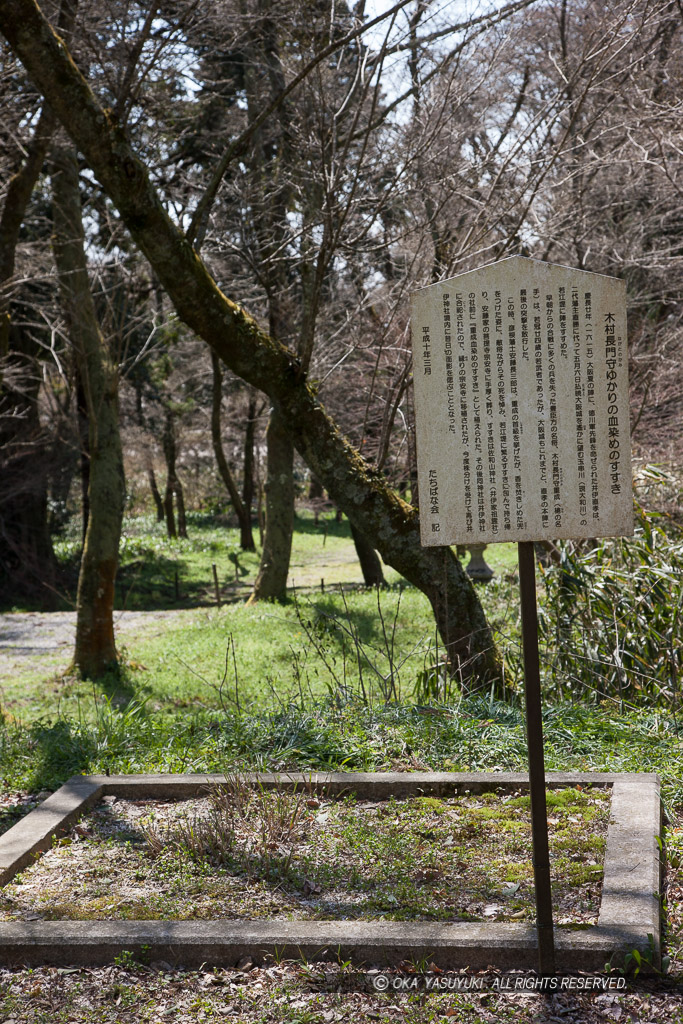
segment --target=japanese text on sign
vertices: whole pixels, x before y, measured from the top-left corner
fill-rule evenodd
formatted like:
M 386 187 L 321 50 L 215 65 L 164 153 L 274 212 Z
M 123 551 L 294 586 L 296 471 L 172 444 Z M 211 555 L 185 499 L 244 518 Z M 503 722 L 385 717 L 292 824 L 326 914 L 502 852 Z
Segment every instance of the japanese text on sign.
M 519 257 L 514 257 L 424 289 L 414 296 L 412 320 L 419 487 L 422 541 L 428 545 L 628 535 L 632 532 L 632 513 L 625 307 L 625 284 L 612 278 Z

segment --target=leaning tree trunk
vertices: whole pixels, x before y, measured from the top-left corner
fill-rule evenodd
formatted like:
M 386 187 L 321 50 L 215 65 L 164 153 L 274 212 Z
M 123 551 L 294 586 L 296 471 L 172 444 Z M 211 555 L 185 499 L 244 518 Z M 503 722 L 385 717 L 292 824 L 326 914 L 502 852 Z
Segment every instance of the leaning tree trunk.
M 279 413 L 272 409 L 266 433 L 267 457 L 265 492 L 265 530 L 260 566 L 249 603 L 265 599 L 284 601 L 290 561 L 294 516 L 293 460 L 294 450 L 291 438 Z
M 351 532 L 364 580 L 366 586 L 382 587 L 386 586 L 381 562 L 374 547 L 368 541 L 362 532 L 351 523 Z
M 243 504 L 236 484 L 223 450 L 221 431 L 222 373 L 219 358 L 213 351 L 211 355 L 213 384 L 212 389 L 212 401 L 211 430 L 213 447 L 219 474 L 227 490 L 240 526 L 241 544 L 242 550 L 255 551 L 250 519 Z
M 267 394 L 281 415 L 302 458 L 321 481 L 329 495 L 392 566 L 429 598 L 451 667 L 466 682 L 470 676 L 501 685 L 502 675 L 499 656 L 475 589 L 450 548 L 421 547 L 417 510 L 403 502 L 340 433 L 316 396 L 316 387 L 309 385 L 293 354 L 263 332 L 255 320 L 222 293 L 203 262 L 166 212 L 141 160 L 134 154 L 123 131 L 99 103 L 66 48 L 32 0 L 4 0 L 0 7 L 0 28 L 39 89 L 49 97 L 53 109 L 84 155 L 171 299 L 180 318 L 210 345 L 232 371 Z
M 52 180 L 53 192 L 54 250 L 64 314 L 85 394 L 89 424 L 88 444 L 90 456 L 88 526 L 82 554 L 77 597 L 77 617 L 74 662 L 84 677 L 97 677 L 117 662 L 113 624 L 114 593 L 125 492 L 123 464 L 118 418 L 117 374 L 98 324 L 87 273 L 76 153 L 71 147 L 58 146 L 54 148 Z

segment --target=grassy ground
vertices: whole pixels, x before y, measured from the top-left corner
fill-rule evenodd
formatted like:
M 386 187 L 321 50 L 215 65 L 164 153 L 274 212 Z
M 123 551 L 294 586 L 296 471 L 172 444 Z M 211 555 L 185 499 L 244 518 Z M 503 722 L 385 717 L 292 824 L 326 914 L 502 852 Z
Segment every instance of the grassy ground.
M 247 595 L 258 569 L 259 552 L 242 552 L 239 543 L 239 530 L 222 517 L 191 511 L 188 515 L 188 539 L 168 539 L 164 522 L 158 522 L 153 515 L 128 516 L 124 521 L 116 595 L 116 608 L 132 610 L 170 609 L 211 605 L 217 603 L 213 570 L 215 564 L 222 600 L 230 601 Z M 334 515 L 323 512 L 316 523 L 311 513 L 303 509 L 297 513 L 288 586 L 307 590 L 359 582 L 362 578 L 350 535 L 348 520 L 337 521 Z M 67 609 L 73 605 L 80 552 L 80 521 L 76 518 L 70 522 L 64 536 L 53 545 L 62 570 L 61 607 Z M 516 565 L 515 545 L 505 544 L 488 547 L 486 558 L 497 571 L 507 571 Z M 385 567 L 386 582 L 397 583 L 400 577 L 392 568 Z M 4 611 L 23 611 L 21 607 L 7 606 Z
M 471 770 L 523 768 L 527 756 L 520 702 L 499 704 L 483 691 L 465 698 L 436 669 L 440 659 L 427 599 L 415 589 L 395 583 L 384 592 L 344 590 L 304 593 L 283 605 L 209 605 L 135 619 L 132 632 L 124 633 L 123 670 L 92 685 L 67 672 L 68 651 L 57 666 L 53 654 L 15 658 L 2 679 L 3 728 L 0 732 L 2 783 L 6 791 L 52 788 L 75 771 L 222 770 L 231 766 L 372 769 L 425 766 Z M 549 769 L 660 770 L 668 801 L 680 799 L 682 758 L 675 701 L 646 708 L 613 699 L 574 702 L 558 692 L 551 671 L 558 651 L 554 635 L 548 633 L 542 654 L 548 667 L 545 725 Z M 486 550 L 497 577 L 478 590 L 506 661 L 510 680 L 520 689 L 518 598 L 513 545 L 500 545 Z M 198 580 L 211 557 L 219 561 L 235 539 L 224 528 L 197 516 L 188 541 L 166 541 L 148 519 L 127 524 L 127 538 L 137 535 L 135 557 L 156 543 L 167 552 L 173 550 L 184 580 Z M 327 573 L 328 552 L 350 566 L 353 551 L 346 524 L 330 521 L 318 528 L 308 519 L 296 537 L 296 559 L 316 578 Z M 548 616 L 546 588 L 539 586 L 542 615 Z
M 500 704 L 484 691 L 464 697 L 433 669 L 438 663 L 431 613 L 421 594 L 396 582 L 378 598 L 374 592 L 330 592 L 331 583 L 358 577 L 345 524 L 328 523 L 327 534 L 310 521 L 299 523 L 294 563 L 299 576 L 297 603 L 249 608 L 237 603 L 216 607 L 210 566 L 216 562 L 224 599 L 251 580 L 257 561 L 236 553 L 234 533 L 201 517 L 191 520 L 189 541 L 169 542 L 148 519 L 127 524 L 120 602 L 139 609 L 176 610 L 172 618 L 154 618 L 126 633 L 123 671 L 92 686 L 65 672 L 69 659 L 38 655 L 15 660 L 2 683 L 3 720 L 0 729 L 0 830 L 5 830 L 33 805 L 38 791 L 51 791 L 74 772 L 181 771 L 228 771 L 235 768 L 525 770 L 527 753 L 520 701 Z M 42 971 L 19 974 L 0 971 L 0 1015 L 20 1022 L 232 1019 L 249 1022 L 278 1020 L 314 1024 L 349 1018 L 425 1022 L 440 1018 L 475 1022 L 493 1020 L 604 1020 L 603 1009 L 636 1020 L 683 1020 L 683 1012 L 664 997 L 634 995 L 603 1006 L 579 999 L 550 1005 L 534 997 L 423 997 L 421 1001 L 312 992 L 308 969 L 296 964 L 220 974 L 218 984 L 198 974 L 145 974 L 122 963 L 106 972 L 69 976 Z M 683 760 L 676 697 L 645 706 L 581 690 L 581 702 L 555 683 L 557 636 L 546 630 L 546 765 L 549 770 L 659 771 L 670 821 L 666 839 L 673 855 L 667 885 L 667 941 L 675 975 L 683 972 L 683 782 Z M 495 581 L 479 590 L 513 680 L 519 684 L 518 604 L 514 547 L 490 547 L 485 555 L 497 573 Z M 64 558 L 74 556 L 65 541 Z
M 33 657 L 14 659 L 0 675 L 3 709 L 27 722 L 61 710 L 67 717 L 90 716 L 94 693 L 122 700 L 150 698 L 156 711 L 192 707 L 217 708 L 237 691 L 242 703 L 286 700 L 291 692 L 324 693 L 331 687 L 396 698 L 412 696 L 417 677 L 438 658 L 433 616 L 425 597 L 412 587 L 405 587 L 394 570 L 384 567 L 389 589 L 381 593 L 354 590 L 362 579 L 347 523 L 321 517 L 317 526 L 309 515 L 297 519 L 290 576 L 296 585 L 289 602 L 246 607 L 244 601 L 258 566 L 258 554 L 239 552 L 238 532 L 200 514 L 190 515 L 188 540 L 169 540 L 153 516 L 126 520 L 117 606 L 128 611 L 175 612 L 173 618 L 149 616 L 148 621 L 135 620 L 133 632 L 127 631 L 125 614 L 117 626 L 124 667 L 120 677 L 100 680 L 95 690 L 68 673 L 68 654 L 31 652 Z M 479 589 L 494 624 L 500 628 L 502 642 L 516 630 L 515 546 L 492 545 L 486 554 L 497 575 L 493 583 Z M 57 544 L 58 555 L 67 569 L 77 559 L 78 543 L 75 537 Z M 223 605 L 217 608 L 211 567 L 216 563 Z M 46 684 L 52 709 L 44 703 Z M 180 597 L 175 598 L 176 574 Z

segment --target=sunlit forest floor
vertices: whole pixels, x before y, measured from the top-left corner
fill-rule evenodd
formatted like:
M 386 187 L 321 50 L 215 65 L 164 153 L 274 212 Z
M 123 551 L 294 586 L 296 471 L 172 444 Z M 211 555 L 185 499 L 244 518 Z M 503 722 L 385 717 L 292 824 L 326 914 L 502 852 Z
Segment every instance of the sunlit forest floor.
M 246 606 L 243 601 L 259 557 L 240 553 L 235 531 L 203 515 L 190 516 L 188 540 L 168 541 L 159 525 L 144 517 L 127 522 L 117 615 L 121 670 L 93 683 L 81 680 L 69 668 L 74 612 L 4 614 L 1 619 L 0 830 L 4 831 L 70 775 L 81 772 L 220 772 L 238 769 L 437 770 L 524 770 L 527 762 L 519 640 L 519 599 L 514 546 L 492 546 L 485 551 L 495 579 L 477 587 L 506 666 L 506 694 L 460 684 L 446 675 L 429 605 L 423 595 L 386 569 L 387 589 L 364 590 L 346 522 L 298 519 L 292 567 L 294 586 L 286 603 Z M 679 696 L 669 669 L 681 655 L 678 633 L 670 632 L 671 660 L 657 664 L 660 632 L 672 621 L 680 587 L 680 541 L 654 518 L 644 520 L 634 541 L 618 550 L 602 548 L 559 569 L 538 571 L 547 770 L 658 771 L 668 818 L 665 839 L 670 856 L 665 895 L 665 952 L 671 958 L 669 978 L 683 975 L 683 743 L 679 735 Z M 208 975 L 124 963 L 87 975 L 59 975 L 48 969 L 27 974 L 0 975 L 1 1019 L 99 1021 L 156 1020 L 162 1005 L 179 1020 L 212 1019 L 305 1021 L 317 1024 L 361 1014 L 369 1019 L 426 1022 L 442 1016 L 465 1020 L 596 1020 L 629 1014 L 632 1020 L 680 1020 L 667 990 L 636 987 L 605 1005 L 578 996 L 550 1003 L 541 997 L 459 996 L 392 999 L 310 987 L 311 971 L 302 964 L 283 964 Z M 587 587 L 598 632 L 618 606 L 621 645 L 617 662 L 586 632 L 578 614 Z M 76 564 L 78 539 L 66 537 L 58 550 L 67 570 Z M 558 626 L 564 619 L 564 660 L 559 659 Z M 59 1015 L 47 1004 L 60 991 Z M 219 608 L 212 574 L 215 563 L 219 579 Z M 594 598 L 606 594 L 604 610 Z M 97 995 L 90 979 L 101 979 Z

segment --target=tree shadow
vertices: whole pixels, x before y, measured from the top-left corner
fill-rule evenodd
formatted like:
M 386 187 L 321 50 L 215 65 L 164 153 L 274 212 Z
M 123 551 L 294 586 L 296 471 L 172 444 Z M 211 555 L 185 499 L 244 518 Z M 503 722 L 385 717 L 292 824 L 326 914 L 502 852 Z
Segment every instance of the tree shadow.
M 114 700 L 102 697 L 93 722 L 61 717 L 49 722 L 38 721 L 28 725 L 5 722 L 0 737 L 5 770 L 11 772 L 13 767 L 18 768 L 22 782 L 29 791 L 54 790 L 73 775 L 92 773 L 93 764 L 110 762 L 113 768 L 125 755 L 130 754 L 132 745 L 142 742 L 140 733 L 148 729 L 150 718 L 144 702 L 134 699 L 117 705 Z M 27 753 L 31 766 L 22 770 L 21 762 L 27 760 Z
M 103 674 L 88 681 L 97 691 L 108 698 L 113 706 L 122 710 L 133 701 L 140 698 L 141 694 L 149 691 L 149 687 L 145 687 L 133 682 L 127 668 L 124 655 L 123 663 L 113 667 Z
M 382 589 L 379 595 L 380 616 L 376 600 L 372 608 L 362 608 L 355 604 L 340 604 L 340 590 L 345 593 L 352 589 L 356 592 L 371 588 L 344 587 L 325 594 L 312 594 L 303 602 L 297 602 L 303 616 L 312 613 L 320 623 L 328 623 L 330 627 L 330 636 L 341 636 L 351 628 L 361 642 L 376 645 L 385 646 L 386 641 L 385 637 L 390 638 L 397 610 L 396 604 L 400 599 L 400 595 L 406 584 L 397 584 Z M 387 599 L 394 594 L 396 599 L 389 604 Z M 384 618 L 384 629 L 381 623 Z M 396 629 L 398 634 L 398 623 Z
M 351 539 L 351 533 L 349 521 L 345 518 L 339 523 L 335 516 L 328 517 L 320 516 L 318 523 L 311 517 L 305 517 L 295 514 L 294 527 L 295 531 L 303 534 L 315 536 L 322 538 L 326 536 L 344 539 Z
M 143 556 L 120 566 L 116 579 L 115 610 L 167 610 L 197 607 L 215 602 L 211 599 L 212 585 L 207 577 L 206 582 L 183 577 L 184 561 L 180 558 L 170 558 L 150 550 L 144 551 Z
M 18 747 L 28 748 L 31 756 L 31 768 L 24 777 L 27 788 L 33 791 L 49 790 L 51 792 L 73 775 L 81 773 L 87 774 L 94 754 L 94 744 L 80 734 L 77 724 L 66 719 L 60 718 L 51 724 L 35 723 L 28 727 L 22 726 L 18 727 L 22 734 L 19 738 Z M 12 735 L 8 729 L 6 746 L 11 747 L 7 754 L 12 755 Z M 15 753 L 19 755 L 19 749 Z

